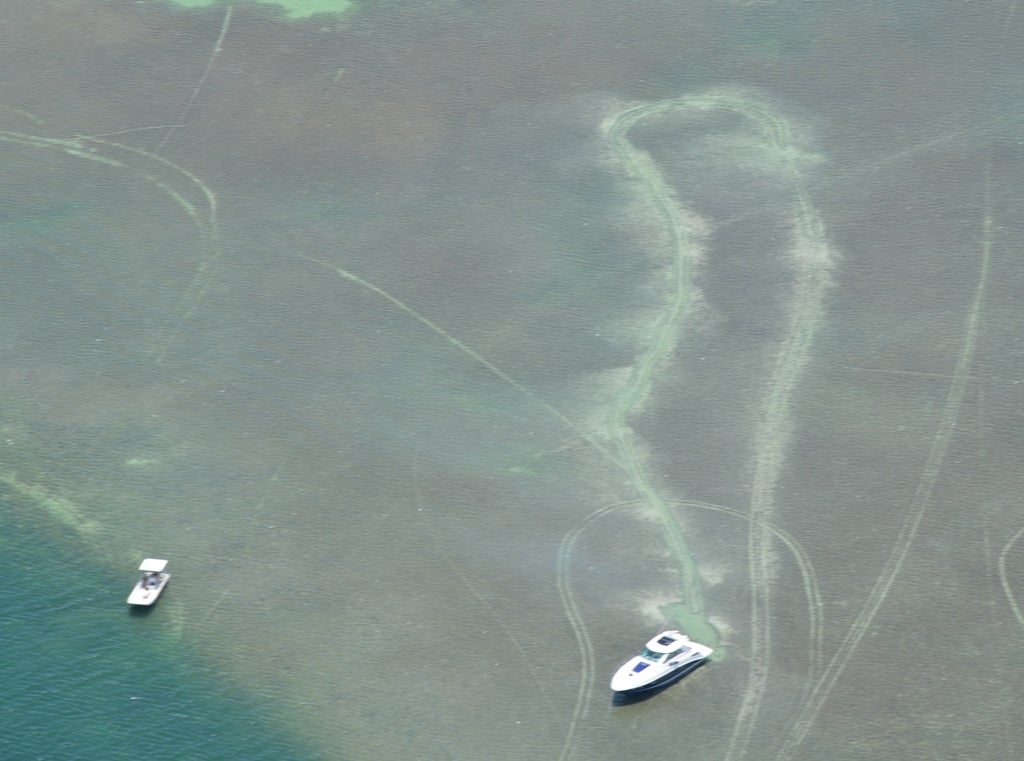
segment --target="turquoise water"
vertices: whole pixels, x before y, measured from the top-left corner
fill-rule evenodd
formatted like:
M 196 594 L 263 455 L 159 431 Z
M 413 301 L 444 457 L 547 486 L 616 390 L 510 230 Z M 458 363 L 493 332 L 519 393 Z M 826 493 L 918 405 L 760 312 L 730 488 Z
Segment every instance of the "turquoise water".
M 167 603 L 174 593 L 171 586 L 156 607 L 144 613 L 133 612 L 123 602 L 135 579 L 131 567 L 119 576 L 91 561 L 72 532 L 37 524 L 16 507 L 9 492 L 0 494 L 0 619 L 0 678 L 4 686 L 0 756 L 6 759 L 181 759 L 301 759 L 318 757 L 276 722 L 272 707 L 241 690 L 227 675 L 205 663 L 191 644 L 168 633 Z

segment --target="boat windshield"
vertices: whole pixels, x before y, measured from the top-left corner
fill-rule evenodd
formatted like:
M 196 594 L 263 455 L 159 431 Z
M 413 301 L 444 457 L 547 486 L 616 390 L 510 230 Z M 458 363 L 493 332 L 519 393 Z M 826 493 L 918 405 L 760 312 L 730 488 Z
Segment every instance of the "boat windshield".
M 666 658 L 669 654 L 657 652 L 645 647 L 640 655 L 645 660 L 657 663 Z
M 685 645 L 674 651 L 667 653 L 662 653 L 654 651 L 645 647 L 641 654 L 641 658 L 656 663 L 667 661 L 676 656 L 689 652 L 692 649 Z

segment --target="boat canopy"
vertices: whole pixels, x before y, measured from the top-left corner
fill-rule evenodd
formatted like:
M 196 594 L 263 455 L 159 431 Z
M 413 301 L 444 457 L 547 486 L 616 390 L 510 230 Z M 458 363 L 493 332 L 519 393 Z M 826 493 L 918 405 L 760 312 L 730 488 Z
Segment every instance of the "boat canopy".
M 164 559 L 147 558 L 142 561 L 138 569 L 143 572 L 151 572 L 162 573 L 168 564 L 168 560 Z
M 658 653 L 663 654 L 676 652 L 683 643 L 689 642 L 688 637 L 677 630 L 669 630 L 661 633 L 650 640 L 646 645 L 646 649 L 654 653 Z

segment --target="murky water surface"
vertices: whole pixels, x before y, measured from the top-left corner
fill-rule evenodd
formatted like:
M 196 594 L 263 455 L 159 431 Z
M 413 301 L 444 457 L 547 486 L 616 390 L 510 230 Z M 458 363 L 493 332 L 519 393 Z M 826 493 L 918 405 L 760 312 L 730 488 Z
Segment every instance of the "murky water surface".
M 188 8 L 165 3 L 8 3 L 3 27 L 0 143 L 5 275 L 0 281 L 0 483 L 10 580 L 3 604 L 11 641 L 55 643 L 4 659 L 13 682 L 11 757 L 110 758 L 152 736 L 138 729 L 156 724 L 171 747 L 195 736 L 289 758 L 722 759 L 1011 758 L 1024 746 L 1014 709 L 1024 624 L 1017 580 L 1024 569 L 1024 522 L 1019 511 L 1021 152 L 1019 14 L 1016 4 L 852 3 L 369 3 L 326 15 L 247 2 Z M 678 626 L 717 648 L 714 661 L 648 701 L 614 706 L 606 683 L 617 664 L 666 626 Z M 174 578 L 164 600 L 146 617 L 122 609 L 139 559 L 169 557 Z M 73 751 L 45 727 L 51 710 L 82 718 Z M 176 758 L 210 758 L 209 752 L 181 743 Z

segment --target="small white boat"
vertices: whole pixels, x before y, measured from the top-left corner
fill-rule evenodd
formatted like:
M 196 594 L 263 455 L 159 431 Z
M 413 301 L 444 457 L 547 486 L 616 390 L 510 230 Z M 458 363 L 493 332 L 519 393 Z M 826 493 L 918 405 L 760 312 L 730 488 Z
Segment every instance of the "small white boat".
M 170 578 L 170 574 L 165 572 L 168 561 L 164 559 L 147 558 L 140 564 L 141 577 L 127 599 L 129 605 L 149 606 L 156 602 L 166 586 Z
M 710 647 L 692 641 L 687 636 L 676 630 L 670 630 L 659 633 L 648 642 L 642 652 L 625 663 L 616 671 L 611 680 L 611 689 L 618 693 L 628 693 L 657 688 L 670 682 L 696 667 L 710 656 L 713 651 Z

